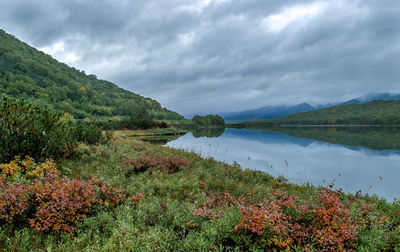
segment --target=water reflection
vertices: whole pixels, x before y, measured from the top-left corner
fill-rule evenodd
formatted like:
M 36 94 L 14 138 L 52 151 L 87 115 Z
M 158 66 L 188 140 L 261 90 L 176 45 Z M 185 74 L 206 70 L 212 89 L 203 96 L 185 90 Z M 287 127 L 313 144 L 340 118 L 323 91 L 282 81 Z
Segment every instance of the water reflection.
M 214 137 L 218 137 L 222 135 L 225 131 L 225 127 L 202 127 L 204 128 L 199 128 L 192 130 L 192 133 L 195 138 L 204 137 L 210 137 L 208 138 Z
M 382 151 L 347 145 L 332 144 L 311 139 L 299 138 L 276 132 L 244 129 L 227 129 L 219 138 L 195 138 L 193 134 L 189 133 L 167 144 L 169 146 L 195 152 L 205 157 L 210 156 L 218 160 L 230 163 L 236 161 L 243 167 L 265 171 L 274 176 L 284 175 L 290 181 L 302 184 L 308 182 L 317 185 L 328 185 L 332 183 L 338 188 L 342 188 L 346 191 L 354 193 L 361 189 L 363 193 L 376 194 L 390 200 L 400 196 L 400 185 L 397 180 L 400 176 L 400 152 L 395 149 Z
M 330 127 L 326 128 L 322 127 L 282 127 L 280 128 L 271 129 L 271 130 L 292 136 L 313 139 L 326 142 L 357 147 L 364 147 L 375 150 L 400 150 L 400 127 Z

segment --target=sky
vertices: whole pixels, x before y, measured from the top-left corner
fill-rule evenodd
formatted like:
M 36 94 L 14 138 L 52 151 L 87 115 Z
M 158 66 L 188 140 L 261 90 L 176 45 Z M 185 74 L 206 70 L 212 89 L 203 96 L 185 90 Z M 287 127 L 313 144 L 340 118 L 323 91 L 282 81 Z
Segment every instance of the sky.
M 323 1 L 303 0 L 52 0 L 0 0 L 0 28 L 29 44 L 76 68 L 113 82 L 121 87 L 158 101 L 165 107 L 183 114 L 231 112 L 273 105 L 293 105 L 306 102 L 316 105 L 343 101 L 373 93 L 385 92 L 400 93 L 400 0 L 327 0 Z

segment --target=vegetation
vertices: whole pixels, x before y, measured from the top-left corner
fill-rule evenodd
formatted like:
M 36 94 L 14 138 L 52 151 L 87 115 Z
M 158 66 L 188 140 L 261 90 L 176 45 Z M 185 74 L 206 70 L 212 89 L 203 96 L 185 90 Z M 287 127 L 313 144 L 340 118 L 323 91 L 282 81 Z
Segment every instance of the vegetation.
M 70 136 L 74 134 L 74 128 L 69 125 L 63 118 L 62 114 L 55 111 L 47 106 L 37 104 L 33 104 L 18 100 L 5 97 L 0 97 L 0 162 L 7 162 L 12 160 L 16 155 L 25 156 L 30 156 L 36 159 L 41 160 L 52 157 L 57 158 L 70 156 L 77 145 L 76 139 Z
M 240 167 L 202 158 L 195 154 L 143 142 L 131 136 L 180 132 L 160 123 L 163 128 L 149 131 L 118 131 L 106 134 L 103 129 L 156 127 L 157 123 L 153 119 L 181 119 L 179 115 L 161 108 L 158 103 L 123 90 L 108 82 L 98 80 L 58 62 L 0 31 L 0 92 L 10 96 L 33 97 L 35 101 L 19 100 L 4 96 L 0 102 L 0 249 L 7 251 L 98 251 L 237 251 L 290 250 L 305 251 L 400 250 L 400 201 L 389 203 L 375 196 L 347 195 L 339 190 L 287 183 L 284 178 L 274 178 L 260 171 L 244 170 Z M 201 126 L 224 126 L 223 119 L 217 116 L 199 117 L 189 122 Z M 57 112 L 46 103 L 68 113 Z
M 151 129 L 143 131 L 136 131 L 130 135 L 128 136 L 130 137 L 134 137 L 143 141 L 148 142 L 155 144 L 162 144 L 162 145 L 166 144 L 170 141 L 174 140 L 187 133 L 187 131 L 185 130 L 173 128 L 158 128 L 154 129 Z
M 122 89 L 110 82 L 98 79 L 93 75 L 86 75 L 85 72 L 77 70 L 57 61 L 50 56 L 43 53 L 18 40 L 4 31 L 0 29 L 0 93 L 9 95 L 13 97 L 34 99 L 52 105 L 55 109 L 69 113 L 78 119 L 101 117 L 118 117 L 122 118 L 129 117 L 140 117 L 141 109 L 145 109 L 153 120 L 182 120 L 183 116 L 164 108 L 157 102 L 149 98 L 145 98 L 126 90 Z
M 144 131 L 116 131 L 110 144 L 98 146 L 82 145 L 78 147 L 78 155 L 73 158 L 60 160 L 55 164 L 51 161 L 36 163 L 31 159 L 18 160 L 0 165 L 3 175 L 0 185 L 0 246 L 5 250 L 116 250 L 151 251 L 214 251 L 299 250 L 399 250 L 400 238 L 400 202 L 389 203 L 382 199 L 360 195 L 348 195 L 330 188 L 317 188 L 309 185 L 303 186 L 288 183 L 282 178 L 274 178 L 260 171 L 243 170 L 237 166 L 232 166 L 210 159 L 204 159 L 195 154 L 142 142 L 131 136 L 139 134 Z
M 197 115 L 192 118 L 192 120 L 193 124 L 198 127 L 205 127 L 212 126 L 225 127 L 225 123 L 224 119 L 220 116 L 216 115 L 211 115 L 201 116 Z
M 300 113 L 287 116 L 281 118 L 257 121 L 246 122 L 234 125 L 234 126 L 262 128 L 283 125 L 400 125 L 400 100 L 390 101 L 377 100 L 361 104 L 353 104 L 333 107 L 307 112 Z
M 89 144 L 107 143 L 111 137 L 111 132 L 105 133 L 99 128 L 93 124 L 83 121 L 75 121 L 73 117 L 67 114 L 63 114 L 56 111 L 47 105 L 25 101 L 3 96 L 0 100 L 0 162 L 9 162 L 17 156 L 23 157 L 29 156 L 37 160 L 43 160 L 49 158 L 59 159 L 68 157 L 74 154 L 79 141 Z
M 40 164 L 36 164 L 32 159 L 28 158 L 24 161 L 16 160 L 8 164 L 3 164 L 0 167 L 4 173 L 0 178 L 0 222 L 9 224 L 20 227 L 29 227 L 40 232 L 67 233 L 74 234 L 76 225 L 87 216 L 94 213 L 94 208 L 105 204 L 113 206 L 117 205 L 123 201 L 125 196 L 122 190 L 116 189 L 112 190 L 100 180 L 94 180 L 87 182 L 75 179 L 70 180 L 60 175 L 52 161 Z M 24 178 L 24 182 L 20 182 L 21 176 Z M 19 179 L 14 178 L 19 174 Z

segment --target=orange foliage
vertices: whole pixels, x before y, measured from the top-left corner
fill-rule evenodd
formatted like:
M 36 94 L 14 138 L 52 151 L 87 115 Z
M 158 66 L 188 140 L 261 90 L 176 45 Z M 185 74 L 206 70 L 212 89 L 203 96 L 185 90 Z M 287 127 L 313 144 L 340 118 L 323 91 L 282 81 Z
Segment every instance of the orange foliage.
M 0 178 L 0 222 L 13 223 L 19 225 L 28 225 L 37 230 L 45 232 L 49 231 L 73 234 L 76 224 L 92 212 L 92 206 L 97 205 L 116 206 L 124 201 L 126 196 L 123 190 L 111 187 L 99 179 L 95 178 L 87 182 L 75 179 L 69 180 L 65 177 L 61 177 L 56 168 L 55 164 L 51 161 L 41 164 L 36 164 L 31 158 L 27 158 L 22 161 L 17 159 L 8 164 L 0 165 L 4 173 Z M 18 172 L 28 177 L 39 177 L 25 184 L 7 181 L 6 175 L 11 176 Z
M 342 250 L 353 249 L 356 245 L 357 231 L 357 223 L 350 215 L 348 206 L 340 202 L 341 191 L 333 191 L 323 188 L 318 198 L 316 205 L 310 205 L 306 203 L 298 204 L 298 199 L 294 196 L 289 196 L 285 193 L 275 192 L 273 199 L 266 199 L 259 204 L 247 206 L 242 206 L 241 210 L 242 214 L 242 219 L 233 231 L 242 232 L 248 232 L 256 234 L 260 236 L 267 234 L 271 237 L 270 241 L 265 244 L 268 248 L 286 248 L 290 245 L 302 245 L 311 244 L 317 242 L 318 249 L 322 251 L 328 251 L 332 249 L 338 249 Z
M 29 206 L 29 197 L 30 189 L 24 185 L 20 183 L 8 183 L 5 181 L 5 177 L 4 175 L 0 177 L 0 221 L 4 221 L 8 223 L 12 223 L 20 219 L 27 210 Z
M 358 228 L 358 223 L 356 219 L 350 215 L 349 207 L 340 201 L 341 191 L 333 191 L 323 188 L 314 203 L 304 202 L 300 202 L 298 197 L 276 190 L 272 192 L 272 197 L 266 198 L 257 204 L 252 204 L 244 199 L 239 200 L 227 193 L 218 197 L 211 196 L 203 206 L 192 211 L 193 215 L 199 217 L 212 221 L 221 217 L 222 213 L 220 210 L 226 207 L 236 206 L 240 210 L 242 217 L 238 224 L 234 227 L 233 231 L 239 234 L 244 235 L 266 249 L 288 250 L 292 245 L 301 246 L 305 248 L 312 244 L 320 251 L 328 251 L 335 250 L 348 251 L 353 249 L 357 246 Z
M 32 199 L 35 203 L 36 206 L 35 213 L 29 221 L 30 226 L 39 231 L 51 231 L 72 233 L 74 230 L 74 226 L 78 221 L 82 221 L 89 212 L 92 205 L 96 202 L 96 198 L 94 196 L 96 193 L 94 186 L 89 183 L 76 180 L 72 180 L 68 181 L 64 178 L 60 178 L 53 174 L 49 174 L 37 181 L 32 187 Z
M 16 174 L 16 173 L 20 173 L 28 176 L 29 177 L 39 178 L 40 177 L 47 173 L 54 173 L 57 171 L 55 163 L 50 159 L 49 161 L 39 164 L 35 163 L 35 161 L 31 158 L 27 156 L 24 160 L 19 160 L 21 159 L 17 158 L 9 163 L 7 164 L 0 164 L 0 170 L 5 174 L 9 176 L 12 176 Z
M 225 193 L 216 197 L 212 194 L 211 197 L 208 198 L 207 202 L 204 203 L 202 207 L 198 208 L 192 210 L 192 213 L 194 216 L 201 217 L 208 220 L 212 222 L 216 219 L 221 218 L 221 216 L 219 212 L 219 210 L 236 205 L 241 204 L 243 204 L 243 201 L 236 198 L 229 193 Z

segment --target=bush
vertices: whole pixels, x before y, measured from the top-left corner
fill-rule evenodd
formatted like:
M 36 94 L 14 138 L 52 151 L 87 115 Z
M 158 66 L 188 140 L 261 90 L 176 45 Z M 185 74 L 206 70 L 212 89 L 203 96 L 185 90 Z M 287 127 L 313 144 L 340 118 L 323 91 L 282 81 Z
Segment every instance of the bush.
M 306 203 L 299 204 L 297 197 L 276 191 L 273 199 L 266 199 L 258 204 L 246 206 L 241 206 L 242 219 L 233 230 L 247 235 L 251 234 L 258 244 L 265 248 L 285 249 L 292 245 L 300 245 L 315 244 L 316 248 L 323 251 L 330 251 L 340 247 L 341 250 L 354 249 L 357 245 L 358 234 L 356 230 L 358 226 L 355 219 L 350 214 L 349 207 L 340 202 L 341 191 L 332 191 L 323 187 L 315 205 Z
M 111 138 L 108 133 L 108 131 L 104 136 L 102 131 L 99 127 L 92 123 L 83 121 L 77 121 L 74 135 L 77 141 L 86 143 L 87 144 L 100 144 L 107 143 L 110 139 Z
M 224 119 L 220 116 L 216 115 L 209 115 L 203 116 L 195 115 L 192 119 L 192 123 L 196 126 L 214 126 L 225 127 L 225 123 Z
M 29 157 L 25 157 L 25 160 L 20 161 L 19 157 L 7 164 L 0 164 L 0 169 L 4 174 L 8 176 L 12 176 L 16 174 L 21 174 L 26 176 L 29 178 L 37 178 L 43 176 L 47 173 L 52 173 L 56 172 L 56 167 L 54 162 L 50 159 L 49 161 L 39 164 L 36 163 L 33 159 Z
M 129 173 L 130 171 L 134 171 L 136 173 L 144 172 L 148 170 L 150 171 L 159 170 L 173 173 L 180 171 L 184 167 L 190 166 L 190 162 L 184 159 L 179 157 L 151 156 L 143 156 L 135 159 L 131 159 L 127 158 L 122 164 L 121 162 L 121 168 Z M 126 170 L 131 167 L 133 170 Z
M 27 211 L 29 207 L 29 202 L 30 188 L 20 183 L 9 183 L 5 181 L 5 177 L 4 175 L 0 177 L 0 221 L 2 222 L 11 223 L 15 222 L 22 221 L 23 216 Z
M 11 224 L 18 226 L 29 226 L 41 232 L 52 232 L 73 234 L 77 223 L 81 221 L 88 215 L 94 213 L 94 206 L 99 206 L 114 207 L 125 201 L 126 196 L 123 190 L 116 188 L 112 188 L 101 180 L 96 178 L 92 179 L 87 182 L 75 179 L 69 180 L 65 177 L 61 177 L 54 164 L 50 161 L 38 165 L 30 159 L 21 161 L 17 160 L 10 163 L 2 165 L 3 168 L 8 167 L 13 167 L 14 173 L 3 174 L 0 178 L 0 222 Z M 28 179 L 25 183 L 12 182 L 12 176 L 18 172 Z M 28 176 L 32 171 L 40 177 L 30 181 Z M 39 173 L 36 171 L 43 171 Z
M 125 129 L 136 130 L 143 130 L 157 128 L 169 128 L 170 126 L 165 122 L 157 122 L 152 119 L 148 117 L 147 118 L 143 118 L 129 117 L 130 118 L 125 118 L 117 120 L 108 118 L 108 119 L 93 120 L 91 123 L 104 130 L 121 130 Z
M 58 158 L 70 156 L 73 152 L 77 143 L 76 139 L 70 136 L 74 133 L 74 128 L 62 120 L 62 114 L 57 112 L 50 108 L 44 105 L 32 104 L 26 101 L 14 99 L 3 96 L 0 100 L 0 162 L 8 162 L 12 160 L 17 156 L 30 156 L 38 160 L 41 160 L 52 157 L 57 159 Z
M 64 178 L 60 178 L 55 174 L 48 174 L 37 181 L 31 188 L 32 192 L 32 196 L 31 200 L 36 204 L 34 216 L 29 221 L 30 226 L 39 231 L 49 231 L 73 233 L 74 227 L 78 221 L 82 221 L 89 212 L 92 204 L 96 203 L 96 198 L 94 197 L 96 193 L 94 186 L 87 182 L 83 182 L 79 180 L 74 180 L 68 181 Z
M 359 233 L 356 231 L 359 229 L 357 219 L 350 215 L 349 206 L 347 206 L 340 201 L 341 191 L 332 191 L 326 188 L 323 188 L 314 203 L 306 202 L 302 202 L 295 196 L 287 194 L 278 190 L 273 190 L 272 195 L 255 204 L 244 198 L 238 199 L 227 193 L 217 197 L 211 196 L 201 207 L 192 210 L 192 215 L 212 222 L 223 217 L 226 208 L 233 207 L 237 209 L 242 215 L 241 219 L 234 228 L 229 239 L 237 246 L 246 251 L 256 248 L 262 250 L 289 250 L 298 246 L 304 247 L 310 250 L 315 249 L 319 251 L 332 251 L 338 248 L 342 251 L 352 250 L 357 247 Z

